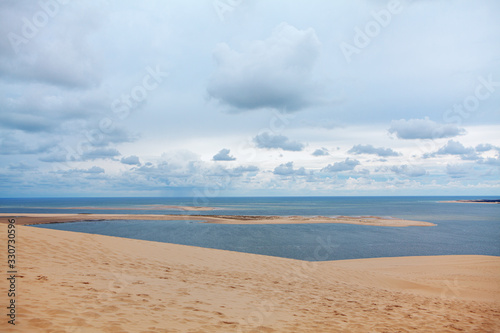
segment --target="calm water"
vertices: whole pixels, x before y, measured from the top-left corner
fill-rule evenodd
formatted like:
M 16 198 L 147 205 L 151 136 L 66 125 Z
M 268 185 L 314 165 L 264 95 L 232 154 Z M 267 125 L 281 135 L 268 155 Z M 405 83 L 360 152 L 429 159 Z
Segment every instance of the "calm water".
M 83 232 L 213 248 L 307 260 L 329 260 L 420 255 L 479 254 L 500 256 L 500 204 L 441 203 L 441 201 L 465 198 L 461 197 L 275 197 L 271 198 L 212 198 L 207 202 L 200 202 L 200 205 L 220 208 L 220 210 L 197 212 L 180 212 L 186 215 L 186 221 L 143 221 L 139 220 L 88 222 L 42 225 L 36 227 Z M 155 204 L 170 205 L 193 205 L 193 199 L 185 198 L 72 198 L 58 199 L 48 198 L 44 199 L 0 199 L 0 212 L 80 213 L 179 214 L 178 210 L 123 210 L 130 207 Z M 341 224 L 273 225 L 222 225 L 199 223 L 195 214 L 273 215 L 322 215 L 326 216 L 347 215 L 353 216 L 364 215 L 388 216 L 433 222 L 437 227 L 409 227 L 403 228 L 364 226 Z M 90 207 L 113 207 L 113 210 L 91 209 L 67 209 L 71 207 Z M 480 197 L 484 199 L 496 199 L 496 197 Z M 466 199 L 478 199 L 478 197 L 467 197 Z

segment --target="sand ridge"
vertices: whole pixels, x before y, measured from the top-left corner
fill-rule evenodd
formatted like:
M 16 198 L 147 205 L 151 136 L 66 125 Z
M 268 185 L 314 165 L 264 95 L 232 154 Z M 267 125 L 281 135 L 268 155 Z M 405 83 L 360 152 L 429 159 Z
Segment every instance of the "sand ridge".
M 498 332 L 500 328 L 500 258 L 488 256 L 448 256 L 385 258 L 321 262 L 310 262 L 235 252 L 46 229 L 18 225 L 19 289 L 18 325 L 11 332 L 411 332 Z M 0 331 L 7 330 L 5 318 L 0 324 Z M 6 240 L 5 228 L 1 228 L 1 242 Z M 0 260 L 5 260 L 5 251 L 1 251 Z
M 111 220 L 200 220 L 205 223 L 228 224 L 303 224 L 326 223 L 338 223 L 364 225 L 395 227 L 420 226 L 435 226 L 435 223 L 373 216 L 362 216 L 358 217 L 344 216 L 332 217 L 316 216 L 312 217 L 296 216 L 270 216 L 234 215 L 174 215 L 170 214 L 162 215 L 140 214 L 52 214 L 30 213 L 0 213 L 0 217 L 15 217 L 18 224 L 23 225 L 29 224 L 58 223 L 82 221 Z

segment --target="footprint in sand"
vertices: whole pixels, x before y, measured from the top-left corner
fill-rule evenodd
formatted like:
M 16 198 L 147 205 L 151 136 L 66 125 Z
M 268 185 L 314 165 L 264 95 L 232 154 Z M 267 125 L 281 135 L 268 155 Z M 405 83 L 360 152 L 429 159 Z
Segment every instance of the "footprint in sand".
M 52 326 L 52 323 L 49 321 L 44 319 L 34 318 L 36 319 L 31 319 L 29 320 L 29 324 L 34 327 L 41 328 L 48 328 Z
M 46 310 L 47 314 L 52 315 L 67 315 L 67 316 L 72 314 L 71 312 L 64 310 L 57 309 L 54 309 L 50 310 Z
M 85 311 L 87 312 L 82 313 L 82 315 L 89 318 L 96 319 L 102 316 L 99 313 L 91 311 Z

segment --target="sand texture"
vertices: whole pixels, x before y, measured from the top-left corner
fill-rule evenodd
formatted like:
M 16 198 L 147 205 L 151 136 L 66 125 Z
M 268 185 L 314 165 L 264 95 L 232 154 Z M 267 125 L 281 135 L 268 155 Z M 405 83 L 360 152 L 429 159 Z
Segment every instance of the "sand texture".
M 399 227 L 416 226 L 435 226 L 435 224 L 428 222 L 407 220 L 391 218 L 385 218 L 374 216 L 352 217 L 348 216 L 330 217 L 318 216 L 314 217 L 292 216 L 249 216 L 217 215 L 156 215 L 134 214 L 31 214 L 21 213 L 17 214 L 5 213 L 0 213 L 0 217 L 15 217 L 18 224 L 22 225 L 31 224 L 56 223 L 83 221 L 108 220 L 130 220 L 134 219 L 143 220 L 199 220 L 206 223 L 227 224 L 291 224 L 336 223 L 365 225 Z
M 4 316 L 0 323 L 0 332 L 292 332 L 500 332 L 500 258 L 488 256 L 448 256 L 384 258 L 310 263 L 302 261 L 226 251 L 22 226 L 17 226 L 18 286 L 16 327 L 12 329 Z M 0 224 L 2 244 L 6 244 L 6 225 Z M 0 261 L 6 262 L 6 251 L 1 250 Z M 6 292 L 1 292 L 2 307 L 6 302 Z

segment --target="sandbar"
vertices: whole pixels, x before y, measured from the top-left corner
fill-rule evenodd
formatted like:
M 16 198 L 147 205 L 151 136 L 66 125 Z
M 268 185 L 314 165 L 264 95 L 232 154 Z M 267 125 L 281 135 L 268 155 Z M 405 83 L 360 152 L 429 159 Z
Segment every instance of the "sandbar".
M 474 200 L 459 200 L 441 201 L 438 202 L 442 203 L 477 203 L 496 204 L 500 204 L 500 199 L 476 199 Z
M 388 258 L 313 262 L 171 244 L 22 226 L 16 228 L 17 267 L 16 326 L 8 325 L 6 315 L 0 322 L 0 331 L 13 332 L 321 332 L 500 332 L 500 257 L 474 255 Z M 7 226 L 0 225 L 1 243 L 6 244 Z M 0 262 L 6 262 L 7 251 L 0 251 Z M 2 292 L 0 298 L 3 307 L 7 301 L 6 292 Z M 3 278 L 2 289 L 6 290 L 8 281 Z
M 435 224 L 430 222 L 406 220 L 393 218 L 386 218 L 374 216 L 364 216 L 358 217 L 344 216 L 332 217 L 316 216 L 312 217 L 296 216 L 246 216 L 240 215 L 236 216 L 230 215 L 174 215 L 170 214 L 166 215 L 136 214 L 49 214 L 27 213 L 0 213 L 1 218 L 15 217 L 19 225 L 32 224 L 57 223 L 85 221 L 108 220 L 199 220 L 206 223 L 227 224 L 302 224 L 325 223 L 337 223 L 378 226 L 397 227 L 420 226 L 435 226 Z

